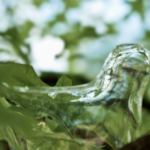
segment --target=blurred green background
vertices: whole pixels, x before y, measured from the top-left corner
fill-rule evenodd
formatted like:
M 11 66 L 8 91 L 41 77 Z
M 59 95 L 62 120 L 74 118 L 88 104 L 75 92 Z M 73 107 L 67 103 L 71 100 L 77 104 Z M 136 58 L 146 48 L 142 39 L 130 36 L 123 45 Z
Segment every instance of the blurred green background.
M 150 49 L 150 44 L 149 40 L 150 34 L 150 0 L 75 0 L 10 0 L 0 0 L 0 62 L 6 62 L 11 61 L 21 63 L 27 63 L 32 65 L 37 73 L 42 79 L 44 81 L 51 85 L 54 85 L 62 74 L 67 74 L 73 81 L 73 85 L 85 83 L 94 79 L 100 70 L 106 58 L 112 49 L 117 45 L 124 43 L 139 43 Z M 148 91 L 145 98 L 150 100 L 150 95 Z

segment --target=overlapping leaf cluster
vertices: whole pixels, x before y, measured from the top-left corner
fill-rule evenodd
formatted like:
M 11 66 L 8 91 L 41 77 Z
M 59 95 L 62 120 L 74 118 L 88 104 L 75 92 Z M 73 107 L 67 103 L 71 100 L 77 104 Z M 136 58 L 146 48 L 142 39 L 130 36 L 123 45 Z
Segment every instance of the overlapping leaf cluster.
M 0 65 L 0 122 L 0 140 L 6 140 L 11 148 L 18 150 L 47 150 L 51 149 L 58 150 L 64 149 L 68 150 L 79 149 L 83 150 L 92 149 L 101 149 L 101 147 L 96 145 L 95 140 L 91 140 L 89 141 L 80 136 L 80 134 L 76 134 L 77 129 L 83 130 L 85 127 L 90 131 L 88 126 L 78 121 L 84 116 L 84 118 L 89 120 L 89 116 L 84 115 L 84 109 L 82 105 L 80 106 L 74 106 L 66 102 L 69 100 L 69 96 L 62 93 L 57 96 L 54 101 L 52 98 L 45 94 L 33 93 L 22 93 L 14 89 L 14 87 L 30 87 L 28 86 L 37 87 L 49 87 L 41 81 L 34 71 L 32 67 L 28 65 L 24 65 L 13 63 L 4 63 Z M 56 86 L 71 86 L 72 83 L 70 79 L 64 76 L 57 81 Z M 97 135 L 94 136 L 97 137 Z

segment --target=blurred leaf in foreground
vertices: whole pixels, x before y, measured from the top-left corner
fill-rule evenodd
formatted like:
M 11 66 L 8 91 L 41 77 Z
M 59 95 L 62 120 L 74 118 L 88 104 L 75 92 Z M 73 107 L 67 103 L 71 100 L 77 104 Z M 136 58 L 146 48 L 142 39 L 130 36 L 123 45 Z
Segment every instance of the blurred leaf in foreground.
M 58 94 L 54 99 L 46 94 L 30 92 L 32 93 L 21 93 L 13 88 L 19 88 L 21 91 L 21 87 L 39 87 L 48 87 L 48 85 L 42 82 L 36 74 L 32 67 L 28 65 L 23 65 L 15 63 L 4 63 L 0 65 L 0 108 L 1 106 L 0 115 L 0 140 L 7 140 L 11 148 L 15 148 L 19 150 L 27 149 L 30 150 L 47 150 L 52 149 L 57 150 L 66 149 L 71 150 L 77 149 L 87 150 L 96 149 L 97 147 L 94 142 L 87 142 L 79 137 L 77 139 L 75 135 L 76 123 L 78 116 L 83 113 L 83 106 L 72 105 L 68 103 L 71 97 L 69 93 L 66 96 L 62 93 Z M 68 78 L 64 76 L 57 81 L 56 86 L 72 86 L 72 81 Z M 100 149 L 99 145 L 97 149 Z

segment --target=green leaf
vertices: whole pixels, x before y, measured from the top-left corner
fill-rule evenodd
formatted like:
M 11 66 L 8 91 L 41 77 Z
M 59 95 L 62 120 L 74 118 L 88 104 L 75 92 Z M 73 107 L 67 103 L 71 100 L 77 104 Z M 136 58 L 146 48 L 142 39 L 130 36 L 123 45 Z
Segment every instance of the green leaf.
M 14 132 L 12 128 L 7 126 L 8 127 L 0 127 L 0 134 L 3 135 L 3 140 L 7 140 L 10 147 L 11 145 L 11 147 L 19 150 L 23 150 L 22 146 L 21 148 L 21 143 L 18 142 Z
M 77 111 L 73 105 L 72 105 L 68 107 L 67 110 L 68 112 L 72 113 L 77 112 Z
M 72 82 L 68 77 L 64 76 L 63 75 L 60 79 L 59 77 L 58 83 L 57 81 L 56 86 L 72 86 Z
M 62 103 L 62 105 L 65 103 L 69 103 L 72 97 L 72 95 L 68 93 L 61 93 L 57 94 L 57 96 L 55 97 L 55 101 L 57 101 L 54 103 Z
M 23 134 L 27 136 L 32 134 L 33 133 L 32 129 L 32 125 L 33 123 L 35 124 L 38 122 L 34 120 L 33 119 L 33 118 L 26 116 L 17 112 L 11 111 L 8 109 L 1 109 L 0 112 L 0 126 L 6 127 L 4 126 L 10 126 L 19 131 L 23 132 Z
M 48 126 L 52 131 L 57 127 L 57 123 L 53 120 L 51 120 L 48 118 L 45 119 Z
M 74 135 L 76 128 L 76 124 L 78 120 L 78 116 L 83 113 L 83 106 L 70 104 L 70 100 L 73 96 L 69 93 L 58 93 L 54 99 L 45 94 L 38 93 L 38 89 L 36 93 L 25 93 L 14 90 L 13 87 L 17 86 L 18 88 L 28 86 L 37 87 L 49 87 L 44 83 L 40 79 L 36 74 L 32 67 L 28 65 L 23 65 L 15 63 L 4 63 L 0 65 L 0 100 L 0 104 L 1 108 L 0 113 L 0 129 L 5 126 L 6 130 L 1 130 L 0 131 L 0 139 L 6 139 L 14 149 L 15 148 L 19 149 L 18 146 L 21 142 L 18 142 L 18 137 L 25 140 L 27 144 L 28 150 L 38 149 L 41 150 L 47 150 L 52 149 L 56 150 L 67 149 L 67 150 L 72 149 L 76 150 L 81 148 L 85 149 L 92 149 L 91 145 L 87 145 L 90 143 L 83 141 L 79 141 L 80 138 L 76 139 Z M 64 76 L 57 81 L 56 87 L 71 86 L 72 84 L 70 79 Z M 8 134 L 7 130 L 8 130 L 12 130 L 12 134 L 9 135 L 9 138 L 6 138 L 7 134 Z M 10 106 L 9 101 L 14 102 Z M 52 120 L 47 118 L 51 115 Z M 8 125 L 10 129 L 7 127 Z
M 20 93 L 19 91 L 15 90 L 14 91 L 14 86 L 20 89 L 20 87 L 24 87 L 28 88 L 28 86 L 35 87 L 39 87 L 43 86 L 45 87 L 49 87 L 48 85 L 41 81 L 39 77 L 37 75 L 34 70 L 30 65 L 26 65 L 15 63 L 1 63 L 0 66 L 0 73 L 1 71 L 0 78 L 0 97 L 3 97 L 20 106 L 33 109 L 41 108 L 41 106 L 44 100 L 44 104 L 42 105 L 47 105 L 48 101 L 48 98 L 50 101 L 50 97 L 42 96 L 42 94 L 38 95 L 37 94 L 35 95 L 31 93 L 32 94 L 24 93 Z M 42 107 L 46 109 L 48 107 Z M 45 98 L 46 100 L 43 99 Z
M 68 93 L 59 93 L 61 94 L 57 94 L 55 98 L 56 103 L 57 102 L 66 103 L 70 102 L 70 100 L 72 97 L 72 95 Z M 59 78 L 58 82 L 56 84 L 57 87 L 62 86 L 60 87 L 65 86 L 71 86 L 72 85 L 72 81 L 67 77 L 65 76 L 61 76 L 63 77 Z
M 10 85 L 11 86 L 23 86 L 21 87 L 26 86 L 48 86 L 48 85 L 41 81 L 39 77 L 37 75 L 34 70 L 31 66 L 26 64 L 10 63 L 1 63 L 0 66 L 0 73 L 1 71 L 0 78 L 0 83 L 4 83 L 4 82 Z
M 10 107 L 11 105 L 4 99 L 6 98 L 0 97 L 0 106 L 5 109 Z
M 70 100 L 72 97 L 72 95 L 68 93 L 60 93 L 56 95 L 55 100 L 57 102 L 61 102 L 64 107 L 60 107 L 63 109 L 59 110 L 61 109 L 58 110 L 63 112 L 65 108 L 66 110 L 66 106 L 63 104 L 71 101 Z M 67 77 L 65 76 L 61 76 L 63 77 L 59 78 L 58 82 L 56 83 L 56 87 L 62 86 L 60 87 L 67 86 L 71 86 L 72 85 L 72 81 Z

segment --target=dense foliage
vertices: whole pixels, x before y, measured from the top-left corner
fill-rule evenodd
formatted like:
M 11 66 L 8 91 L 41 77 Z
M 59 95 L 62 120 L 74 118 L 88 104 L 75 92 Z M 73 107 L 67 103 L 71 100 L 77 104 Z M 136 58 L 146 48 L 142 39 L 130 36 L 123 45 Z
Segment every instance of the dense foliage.
M 40 87 L 44 86 L 44 87 L 48 86 L 40 80 L 36 74 L 31 66 L 27 65 L 22 65 L 14 63 L 5 63 L 0 65 L 1 76 L 0 87 L 0 104 L 1 108 L 0 113 L 0 139 L 8 142 L 10 147 L 17 150 L 26 149 L 30 150 L 37 149 L 45 150 L 52 149 L 56 150 L 64 149 L 101 149 L 101 147 L 95 145 L 95 141 L 91 139 L 91 142 L 81 137 L 82 135 L 75 134 L 76 128 L 82 129 L 86 129 L 87 135 L 94 137 L 94 135 L 89 134 L 93 134 L 97 135 L 92 127 L 87 125 L 83 122 L 79 123 L 75 123 L 75 121 L 80 121 L 80 115 L 83 114 L 84 110 L 83 108 L 79 106 L 75 108 L 73 105 L 67 103 L 68 95 L 61 94 L 56 97 L 55 101 L 47 95 L 34 93 L 25 94 L 17 92 L 15 89 L 15 86 L 20 88 L 25 86 Z M 56 86 L 69 86 L 72 84 L 70 79 L 64 76 L 58 80 Z M 92 116 L 86 116 L 86 120 L 90 121 L 88 118 Z M 88 132 L 92 131 L 94 133 L 88 133 Z
M 0 148 L 5 150 L 8 145 L 10 149 L 47 150 L 52 149 L 56 150 L 67 149 L 71 150 L 78 149 L 84 150 L 89 149 L 99 150 L 102 149 L 102 144 L 106 143 L 111 150 L 113 147 L 110 143 L 115 136 L 103 130 L 102 124 L 99 124 L 98 115 L 100 114 L 105 118 L 105 109 L 102 107 L 86 108 L 82 105 L 77 107 L 72 105 L 65 104 L 69 97 L 62 94 L 57 97 L 58 104 L 52 101 L 48 96 L 42 95 L 38 95 L 37 101 L 34 94 L 24 95 L 15 90 L 13 86 L 22 87 L 28 86 L 39 87 L 50 86 L 41 81 L 31 66 L 34 60 L 32 55 L 32 50 L 30 41 L 30 37 L 40 37 L 41 39 L 48 35 L 59 38 L 64 42 L 63 51 L 56 56 L 56 59 L 63 58 L 69 50 L 68 62 L 69 66 L 67 74 L 72 78 L 77 74 L 81 76 L 75 76 L 74 84 L 81 84 L 89 81 L 95 77 L 110 50 L 118 44 L 129 42 L 137 42 L 143 44 L 150 50 L 149 38 L 150 34 L 149 21 L 148 23 L 150 5 L 149 1 L 145 0 L 125 1 L 118 1 L 118 3 L 122 2 L 124 6 L 129 10 L 123 15 L 112 20 L 107 20 L 105 14 L 111 14 L 112 3 L 116 0 L 105 2 L 107 6 L 105 13 L 100 12 L 85 14 L 89 11 L 83 12 L 84 5 L 88 1 L 74 0 L 30 0 L 26 1 L 8 0 L 0 0 L 0 10 L 2 10 L 0 17 L 1 22 L 0 29 L 0 116 Z M 149 85 L 143 101 L 143 117 L 141 135 L 149 134 L 150 129 L 149 115 L 150 111 L 150 104 Z M 107 118 L 108 122 L 107 126 L 114 131 L 119 127 L 114 124 L 114 118 L 118 118 L 117 123 L 122 125 L 122 111 L 120 115 L 115 113 L 111 113 L 112 118 Z M 55 81 L 61 76 L 56 73 L 52 76 L 51 71 L 45 74 L 41 71 L 41 78 L 51 85 L 55 83 L 50 79 L 55 77 Z M 64 76 L 56 82 L 56 86 L 72 86 L 72 81 L 68 78 Z M 45 10 L 53 9 L 54 13 L 50 13 L 46 20 L 43 16 Z M 130 24 L 135 27 L 140 24 L 138 29 L 130 28 Z M 119 139 L 122 132 L 121 130 L 117 138 Z M 101 5 L 102 0 L 95 5 Z M 89 6 L 94 6 L 89 0 Z M 81 19 L 71 19 L 76 16 Z M 135 35 L 132 39 L 130 32 Z M 42 14 L 36 17 L 37 12 Z M 138 23 L 133 18 L 137 17 Z M 75 121 L 79 121 L 77 126 Z M 137 30 L 141 31 L 136 34 Z M 118 15 L 120 10 L 118 7 Z M 79 61 L 81 65 L 79 68 Z M 5 141 L 7 146 L 4 145 Z M 74 17 L 68 17 L 74 15 Z M 31 17 L 33 12 L 33 17 Z

